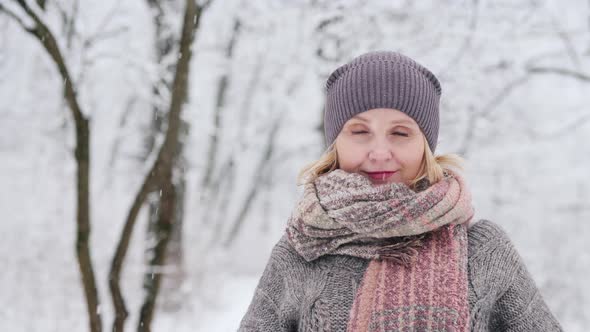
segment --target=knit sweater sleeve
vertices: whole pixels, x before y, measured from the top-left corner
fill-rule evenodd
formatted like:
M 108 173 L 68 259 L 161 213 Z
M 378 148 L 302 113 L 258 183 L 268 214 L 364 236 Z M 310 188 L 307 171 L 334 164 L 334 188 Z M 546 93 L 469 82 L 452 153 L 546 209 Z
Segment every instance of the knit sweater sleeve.
M 253 298 L 244 316 L 241 321 L 238 332 L 276 332 L 296 331 L 296 312 L 295 299 L 292 294 L 293 281 L 298 279 L 293 267 L 295 258 L 292 253 L 288 250 L 284 236 L 274 247 L 268 262 L 256 288 L 254 292 Z
M 558 322 L 548 307 L 534 281 L 527 269 L 522 258 L 503 229 L 493 223 L 486 221 L 492 240 L 488 244 L 492 258 L 501 264 L 495 266 L 500 268 L 495 271 L 497 279 L 503 284 L 493 307 L 490 325 L 494 331 L 522 332 L 527 331 L 563 331 Z

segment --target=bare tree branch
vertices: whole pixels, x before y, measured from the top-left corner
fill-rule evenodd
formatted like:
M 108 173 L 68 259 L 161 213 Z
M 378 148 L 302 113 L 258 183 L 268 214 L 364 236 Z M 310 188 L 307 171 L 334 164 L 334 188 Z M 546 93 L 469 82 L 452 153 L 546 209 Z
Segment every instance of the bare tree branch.
M 269 166 L 270 168 L 269 161 L 271 160 L 274 153 L 274 148 L 276 141 L 276 136 L 281 124 L 281 121 L 283 113 L 281 113 L 273 123 L 267 141 L 266 148 L 256 168 L 256 172 L 246 200 L 232 225 L 224 244 L 225 247 L 229 247 L 239 232 L 244 220 L 247 215 L 254 200 L 258 193 L 259 185 L 262 181 L 264 176 L 266 176 L 266 172 Z
M 14 20 L 26 31 L 32 34 L 35 28 L 33 27 L 28 27 L 24 22 L 21 17 L 20 17 L 13 12 L 9 9 L 0 3 L 0 12 L 4 12 L 6 14 Z
M 90 47 L 98 41 L 104 40 L 117 35 L 128 30 L 128 27 L 116 27 L 107 31 L 107 27 L 116 16 L 117 12 L 120 10 L 121 2 L 117 1 L 109 10 L 103 17 L 96 29 L 96 31 L 89 36 L 84 43 L 86 47 Z
M 45 10 L 46 2 L 46 0 L 36 0 L 36 1 L 38 5 L 41 9 Z
M 131 237 L 139 211 L 149 193 L 156 187 L 166 184 L 167 175 L 172 170 L 176 148 L 178 144 L 178 137 L 181 124 L 180 114 L 187 95 L 187 90 L 190 62 L 192 55 L 191 47 L 193 43 L 195 31 L 199 28 L 203 7 L 197 6 L 194 0 L 186 0 L 178 58 L 173 84 L 172 97 L 170 103 L 168 115 L 168 126 L 164 141 L 159 151 L 158 156 L 135 198 L 129 212 L 115 253 L 112 260 L 109 276 L 109 284 L 115 311 L 115 319 L 113 323 L 113 332 L 123 331 L 125 321 L 128 314 L 120 287 L 120 277 L 122 265 L 126 255 Z M 148 331 L 149 327 L 142 327 Z
M 134 109 L 137 102 L 137 96 L 133 96 L 128 98 L 123 111 L 120 117 L 118 124 L 118 130 L 115 132 L 117 133 L 114 139 L 111 147 L 108 161 L 107 166 L 107 176 L 104 187 L 112 182 L 112 171 L 115 165 L 116 160 L 119 153 L 120 145 L 123 140 L 123 136 L 121 132 L 127 123 L 128 118 Z
M 550 139 L 554 139 L 557 137 L 570 134 L 577 129 L 586 124 L 590 122 L 590 114 L 585 114 L 567 124 L 564 125 L 557 129 L 553 130 L 550 132 L 543 132 L 535 131 L 531 130 L 530 134 L 532 138 L 536 140 L 541 139 L 541 140 Z
M 579 58 L 572 41 L 570 37 L 564 29 L 560 25 L 559 21 L 556 19 L 555 15 L 551 15 L 551 20 L 552 24 L 555 29 L 558 36 L 562 41 L 568 55 L 573 62 L 577 68 L 581 68 L 581 64 Z
M 99 298 L 96 286 L 95 277 L 90 254 L 89 241 L 91 231 L 90 216 L 90 204 L 89 200 L 90 184 L 89 178 L 90 172 L 90 145 L 89 140 L 90 136 L 89 121 L 84 115 L 78 102 L 76 90 L 58 44 L 53 34 L 32 8 L 23 0 L 17 0 L 18 4 L 35 24 L 33 28 L 26 27 L 21 20 L 17 19 L 18 23 L 41 43 L 54 62 L 58 69 L 63 81 L 64 95 L 74 120 L 76 137 L 75 157 L 77 168 L 77 228 L 76 251 L 86 299 L 90 330 L 94 332 L 100 332 L 102 328 L 101 315 L 99 307 Z M 44 9 L 45 1 L 37 4 Z
M 501 89 L 499 93 L 493 98 L 479 111 L 470 112 L 466 133 L 463 139 L 462 146 L 458 152 L 465 157 L 469 152 L 469 147 L 473 138 L 476 127 L 476 122 L 483 118 L 488 117 L 496 106 L 500 104 L 503 100 L 509 96 L 515 88 L 524 84 L 530 79 L 530 74 L 555 74 L 574 78 L 586 82 L 590 82 L 590 75 L 583 73 L 563 68 L 537 66 L 531 65 L 527 65 L 525 68 L 527 74 L 512 81 Z M 561 133 L 561 130 L 556 131 Z
M 76 26 L 76 22 L 77 16 L 79 9 L 79 0 L 74 0 L 72 4 L 72 14 L 70 15 L 70 19 L 66 22 L 65 26 L 67 46 L 68 49 L 71 48 L 74 34 L 75 36 Z
M 446 76 L 449 70 L 457 64 L 471 46 L 475 35 L 477 30 L 477 25 L 479 16 L 478 13 L 480 1 L 476 0 L 472 0 L 471 13 L 469 24 L 468 32 L 463 40 L 461 45 L 455 54 L 451 59 L 440 72 L 440 77 L 442 78 Z
M 564 76 L 568 76 L 573 78 L 587 82 L 590 82 L 590 75 L 583 73 L 563 68 L 552 67 L 532 66 L 527 67 L 527 71 L 534 74 L 555 74 Z
M 461 144 L 461 147 L 458 152 L 461 156 L 467 156 L 469 152 L 469 149 L 473 142 L 475 132 L 477 128 L 476 124 L 480 119 L 487 118 L 498 105 L 503 101 L 518 87 L 526 83 L 530 78 L 529 74 L 524 76 L 518 77 L 507 84 L 486 104 L 481 109 L 477 111 L 471 108 L 469 114 L 468 123 L 466 127 L 466 131 Z
M 222 113 L 226 104 L 226 96 L 229 84 L 229 73 L 225 72 L 221 77 L 218 84 L 218 89 L 214 114 L 213 132 L 210 138 L 210 142 L 208 145 L 208 149 L 204 174 L 201 184 L 201 192 L 206 193 L 211 181 L 213 172 L 217 163 L 218 145 L 221 134 L 221 125 Z M 240 30 L 241 24 L 239 18 L 234 19 L 233 32 L 225 52 L 226 61 L 231 61 Z M 203 195 L 201 201 L 204 199 L 205 195 Z

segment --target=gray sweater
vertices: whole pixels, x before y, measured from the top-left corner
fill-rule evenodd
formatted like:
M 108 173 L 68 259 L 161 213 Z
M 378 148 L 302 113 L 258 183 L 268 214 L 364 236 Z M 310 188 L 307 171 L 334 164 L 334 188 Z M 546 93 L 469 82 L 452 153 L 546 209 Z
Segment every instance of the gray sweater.
M 239 327 L 239 331 L 346 331 L 346 326 L 356 290 L 363 276 L 369 260 L 341 255 L 327 255 L 308 263 L 293 249 L 284 235 L 273 249 L 270 259 L 255 291 L 253 299 Z M 561 327 L 548 308 L 520 257 L 504 231 L 497 225 L 489 221 L 483 220 L 470 226 L 468 233 L 468 295 L 470 311 L 470 331 L 562 331 Z

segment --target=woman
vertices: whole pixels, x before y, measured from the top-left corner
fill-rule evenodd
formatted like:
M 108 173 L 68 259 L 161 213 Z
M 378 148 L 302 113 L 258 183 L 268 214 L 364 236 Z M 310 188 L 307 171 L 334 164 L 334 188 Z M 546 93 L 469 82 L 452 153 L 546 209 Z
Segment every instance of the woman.
M 406 56 L 393 52 L 371 52 L 360 56 L 335 70 L 327 80 L 324 130 L 329 149 L 320 159 L 303 170 L 300 176 L 305 183 L 303 196 L 289 220 L 285 234 L 274 249 L 238 331 L 561 331 L 561 327 L 549 310 L 522 261 L 506 234 L 498 225 L 486 220 L 472 222 L 474 212 L 468 187 L 459 172 L 461 159 L 454 155 L 434 156 L 438 134 L 441 87 L 437 78 L 427 69 Z

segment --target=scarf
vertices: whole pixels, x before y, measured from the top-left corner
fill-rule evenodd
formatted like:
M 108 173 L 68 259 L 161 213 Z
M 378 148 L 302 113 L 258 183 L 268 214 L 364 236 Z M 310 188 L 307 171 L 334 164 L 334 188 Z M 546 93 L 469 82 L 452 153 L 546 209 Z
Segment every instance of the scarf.
M 290 243 L 305 260 L 311 261 L 328 254 L 346 255 L 371 259 L 355 296 L 348 323 L 348 331 L 466 331 L 468 327 L 467 276 L 467 225 L 474 213 L 469 192 L 461 176 L 450 171 L 446 171 L 443 179 L 417 192 L 402 183 L 375 186 L 363 175 L 334 170 L 305 185 L 302 199 L 297 204 L 289 220 L 286 231 Z

